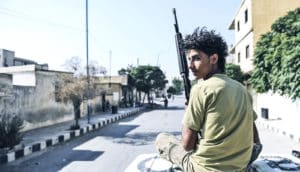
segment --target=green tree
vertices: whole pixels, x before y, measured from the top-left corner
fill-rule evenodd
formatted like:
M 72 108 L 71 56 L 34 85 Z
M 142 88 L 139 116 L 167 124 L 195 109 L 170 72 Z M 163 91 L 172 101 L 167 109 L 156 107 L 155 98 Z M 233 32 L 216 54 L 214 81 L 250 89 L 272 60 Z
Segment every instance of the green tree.
M 175 77 L 175 79 L 174 77 L 172 81 L 172 85 L 175 89 L 176 90 L 176 94 L 179 94 L 182 90 L 183 92 L 183 83 L 182 79 L 178 78 L 180 77 Z
M 118 72 L 119 75 L 127 75 L 128 82 L 126 88 L 124 88 L 124 99 L 125 97 L 124 102 L 126 107 L 127 103 L 127 99 L 126 98 L 128 94 L 129 97 L 129 102 L 130 106 L 133 106 L 133 91 L 135 87 L 135 82 L 133 77 L 130 72 L 131 72 L 132 68 L 133 68 L 132 66 L 128 66 L 127 69 L 121 68 Z
M 243 72 L 241 70 L 240 66 L 238 65 L 233 64 L 229 63 L 225 65 L 225 69 L 226 69 L 225 71 L 226 75 L 235 80 L 243 84 L 244 79 Z
M 23 136 L 20 131 L 24 127 L 23 124 L 24 121 L 19 116 L 5 112 L 1 112 L 0 115 L 0 148 L 4 148 L 7 147 L 11 149 L 12 148 L 16 145 L 20 143 L 22 140 Z
M 143 92 L 147 95 L 149 104 L 150 102 L 150 92 L 156 90 L 161 90 L 165 88 L 167 82 L 165 74 L 162 71 L 159 67 L 155 66 L 145 65 L 140 65 L 142 66 L 134 67 L 130 70 L 130 73 L 133 78 L 135 82 L 135 86 L 138 92 Z
M 177 93 L 176 89 L 172 86 L 171 86 L 167 89 L 167 93 L 170 94 L 176 94 Z
M 285 16 L 281 17 L 272 24 L 271 31 L 263 35 L 257 43 L 254 55 L 254 63 L 255 67 L 252 74 L 250 80 L 253 87 L 257 92 L 265 92 L 269 90 L 280 93 L 282 95 L 288 95 L 290 98 L 295 99 L 300 97 L 300 37 L 300 8 L 290 12 Z

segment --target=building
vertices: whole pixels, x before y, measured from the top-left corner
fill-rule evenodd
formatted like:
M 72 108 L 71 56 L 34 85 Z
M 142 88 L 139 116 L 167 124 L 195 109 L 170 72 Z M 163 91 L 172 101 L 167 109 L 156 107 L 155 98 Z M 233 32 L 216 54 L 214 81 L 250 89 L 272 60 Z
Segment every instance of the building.
M 48 64 L 39 64 L 33 61 L 16 57 L 14 52 L 9 50 L 0 49 L 0 112 L 7 112 L 11 114 L 16 114 L 23 118 L 25 122 L 25 126 L 23 130 L 28 130 L 53 124 L 74 119 L 73 105 L 71 101 L 67 102 L 63 102 L 59 97 L 59 81 L 63 79 L 62 75 L 70 75 L 71 79 L 74 73 L 48 70 Z M 127 90 L 128 80 L 127 75 L 122 76 L 115 76 L 93 77 L 91 78 L 93 81 L 91 86 L 94 88 L 91 100 L 91 112 L 94 113 L 101 111 L 106 111 L 105 107 L 108 101 L 110 105 L 120 105 L 125 102 L 129 102 L 130 97 L 133 98 L 133 93 Z M 84 99 L 80 107 L 82 117 L 87 114 L 87 100 Z
M 18 66 L 27 65 L 36 65 L 36 69 L 37 68 L 45 70 L 48 70 L 48 64 L 39 64 L 31 60 L 15 57 L 15 52 L 10 50 L 0 49 L 0 67 Z
M 295 9 L 300 6 L 300 1 L 298 0 L 243 0 L 241 4 L 229 27 L 230 30 L 234 30 L 235 34 L 235 45 L 231 48 L 230 53 L 234 54 L 235 58 L 235 64 L 238 64 L 244 72 L 250 72 L 253 68 L 252 62 L 255 46 L 259 39 L 261 35 L 271 30 L 271 26 L 279 17 L 287 14 L 287 12 Z
M 44 70 L 40 69 L 38 65 L 33 64 L 33 65 L 14 66 L 6 67 L 0 67 L 0 92 L 2 92 L 2 96 L 0 96 L 0 110 L 4 110 L 7 112 L 21 116 L 25 121 L 24 130 L 29 130 L 35 128 L 74 119 L 73 111 L 73 107 L 71 103 L 67 103 L 61 102 L 56 101 L 55 92 L 55 83 L 57 80 L 59 75 L 66 74 L 73 75 L 73 73 L 56 71 Z
M 229 27 L 230 30 L 234 30 L 235 34 L 235 45 L 231 48 L 230 53 L 234 54 L 235 59 L 234 62 L 240 66 L 243 72 L 251 74 L 251 70 L 254 68 L 253 64 L 254 52 L 256 44 L 260 38 L 261 35 L 266 33 L 271 30 L 271 25 L 280 17 L 286 15 L 288 11 L 294 10 L 300 6 L 300 1 L 298 0 L 242 0 L 241 4 Z M 258 114 L 261 112 L 268 113 L 269 118 L 278 119 L 276 118 L 281 118 L 300 119 L 299 115 L 300 107 L 300 100 L 292 101 L 287 97 L 279 95 L 280 94 L 270 92 L 262 94 L 257 94 L 252 91 L 253 97 L 254 108 Z
M 102 109 L 105 109 L 103 105 L 107 103 L 108 101 L 110 105 L 128 106 L 123 104 L 125 103 L 129 103 L 133 98 L 133 92 L 131 92 L 127 89 L 128 83 L 128 79 L 127 75 L 121 75 L 119 76 L 109 76 L 97 77 L 95 81 L 95 86 L 97 89 L 97 93 L 101 98 L 101 105 Z

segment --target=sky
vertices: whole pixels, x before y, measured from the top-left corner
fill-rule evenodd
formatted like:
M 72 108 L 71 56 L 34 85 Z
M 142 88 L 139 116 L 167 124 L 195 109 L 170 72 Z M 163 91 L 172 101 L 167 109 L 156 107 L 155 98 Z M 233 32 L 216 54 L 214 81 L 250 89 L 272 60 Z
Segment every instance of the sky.
M 183 36 L 192 33 L 197 26 L 204 27 L 216 30 L 216 32 L 221 34 L 229 45 L 234 44 L 234 31 L 228 30 L 229 26 L 233 19 L 242 1 L 243 0 L 229 0 L 227 1 L 215 0 L 107 0 L 88 0 L 88 17 L 89 61 L 95 61 L 100 65 L 106 67 L 108 74 L 117 75 L 117 71 L 122 68 L 127 68 L 128 65 L 159 65 L 169 80 L 175 77 L 180 77 L 179 73 L 175 41 L 174 20 L 172 9 L 176 7 L 179 28 Z M 78 57 L 82 60 L 82 64 L 86 66 L 86 15 L 85 0 L 0 0 L 0 49 L 5 49 L 14 51 L 16 57 L 24 58 L 36 61 L 41 64 L 48 63 L 50 70 L 66 71 L 64 65 L 66 61 L 72 57 Z

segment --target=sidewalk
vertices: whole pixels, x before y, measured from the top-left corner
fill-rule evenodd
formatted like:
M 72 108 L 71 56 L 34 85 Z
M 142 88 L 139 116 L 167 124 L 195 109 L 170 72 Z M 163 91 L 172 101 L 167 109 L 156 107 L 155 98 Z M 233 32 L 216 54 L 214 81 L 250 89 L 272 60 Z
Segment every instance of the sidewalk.
M 23 133 L 24 135 L 23 139 L 19 146 L 5 155 L 0 155 L 0 164 L 4 164 L 15 160 L 20 158 L 42 150 L 46 148 L 69 140 L 79 136 L 84 135 L 84 134 L 98 129 L 109 124 L 125 118 L 136 114 L 141 111 L 145 109 L 143 106 L 138 108 L 129 108 L 119 109 L 117 114 L 112 114 L 109 112 L 103 112 L 91 115 L 90 124 L 87 124 L 87 117 L 82 117 L 84 118 L 79 119 L 80 129 L 76 130 L 69 130 L 70 126 L 74 124 L 74 120 L 69 121 L 49 126 L 35 129 L 28 131 Z
M 294 141 L 298 143 L 300 143 L 300 117 L 295 118 L 291 119 L 286 118 L 280 119 L 264 119 L 259 117 L 256 121 L 256 124 L 274 132 L 278 134 L 281 134 Z

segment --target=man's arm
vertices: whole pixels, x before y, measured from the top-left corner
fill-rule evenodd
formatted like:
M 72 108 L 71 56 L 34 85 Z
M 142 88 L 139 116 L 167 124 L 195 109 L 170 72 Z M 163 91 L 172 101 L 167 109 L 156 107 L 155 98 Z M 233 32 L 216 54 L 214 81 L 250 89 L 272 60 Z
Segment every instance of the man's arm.
M 182 131 L 182 142 L 183 148 L 187 151 L 189 151 L 194 150 L 198 140 L 198 133 L 195 131 L 187 127 L 183 126 Z

